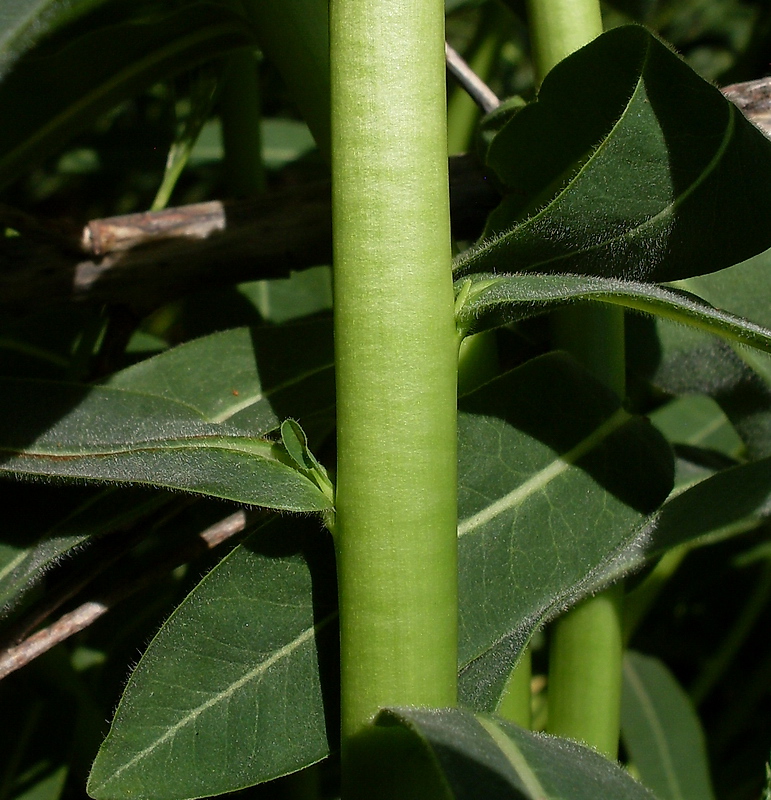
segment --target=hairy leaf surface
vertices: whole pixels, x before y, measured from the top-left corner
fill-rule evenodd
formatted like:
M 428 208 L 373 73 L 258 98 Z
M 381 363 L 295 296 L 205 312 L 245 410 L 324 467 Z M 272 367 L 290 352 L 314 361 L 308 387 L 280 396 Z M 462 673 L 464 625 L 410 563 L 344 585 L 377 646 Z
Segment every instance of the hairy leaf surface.
M 482 241 L 457 259 L 456 272 L 554 272 L 623 277 L 649 281 L 670 281 L 725 268 L 771 247 L 771 204 L 766 187 L 771 179 L 771 143 L 714 87 L 699 77 L 684 61 L 642 27 L 624 26 L 607 32 L 558 64 L 545 78 L 536 101 L 513 117 L 491 143 L 487 159 L 509 193 L 491 217 Z
M 507 721 L 458 709 L 431 710 L 419 709 L 390 709 L 381 713 L 377 723 L 384 726 L 397 725 L 407 729 L 433 758 L 437 772 L 437 785 L 442 787 L 440 796 L 453 800 L 474 800 L 485 797 L 507 800 L 596 800 L 601 797 L 616 800 L 653 800 L 653 796 L 618 766 L 593 751 L 567 740 L 526 731 Z
M 238 547 L 197 586 L 159 631 L 131 676 L 110 731 L 96 759 L 88 783 L 88 793 L 97 800 L 126 798 L 157 800 L 203 797 L 236 790 L 283 775 L 322 759 L 336 743 L 335 711 L 327 722 L 321 690 L 330 691 L 329 709 L 335 709 L 337 618 L 333 561 L 328 541 L 319 530 L 285 519 L 271 522 Z

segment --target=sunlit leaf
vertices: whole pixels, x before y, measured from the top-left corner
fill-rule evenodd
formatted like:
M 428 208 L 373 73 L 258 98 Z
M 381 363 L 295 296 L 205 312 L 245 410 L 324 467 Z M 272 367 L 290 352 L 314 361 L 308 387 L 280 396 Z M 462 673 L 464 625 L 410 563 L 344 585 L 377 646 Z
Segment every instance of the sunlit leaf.
M 87 792 L 98 800 L 197 798 L 239 789 L 280 776 L 321 760 L 336 742 L 335 714 L 327 721 L 322 691 L 333 693 L 337 674 L 336 660 L 337 618 L 333 562 L 329 543 L 320 530 L 287 520 L 275 520 L 238 547 L 198 585 L 160 630 L 131 676 L 110 731 L 93 766 Z M 330 695 L 327 707 L 335 710 L 338 700 Z
M 487 160 L 508 191 L 479 244 L 459 256 L 456 265 L 457 273 L 529 271 L 613 276 L 655 281 L 668 281 L 722 269 L 771 247 L 771 200 L 766 189 L 771 181 L 771 143 L 713 86 L 702 79 L 670 49 L 640 26 L 614 28 L 559 63 L 545 78 L 536 101 L 516 115 L 491 142 Z
M 679 322 L 743 345 L 754 347 L 771 354 L 771 329 L 721 310 L 693 295 L 652 284 L 589 276 L 525 274 L 514 275 L 473 275 L 466 287 L 463 280 L 459 281 L 460 298 L 467 292 L 467 299 L 456 313 L 458 324 L 472 333 L 578 301 L 590 301 L 619 306 Z
M 635 530 L 664 500 L 671 489 L 673 468 L 671 450 L 657 431 L 645 420 L 623 411 L 616 396 L 565 356 L 553 354 L 530 362 L 461 399 L 459 421 L 459 474 L 460 690 L 464 702 L 479 710 L 494 710 L 509 670 L 536 627 L 593 585 L 594 576 L 634 535 Z

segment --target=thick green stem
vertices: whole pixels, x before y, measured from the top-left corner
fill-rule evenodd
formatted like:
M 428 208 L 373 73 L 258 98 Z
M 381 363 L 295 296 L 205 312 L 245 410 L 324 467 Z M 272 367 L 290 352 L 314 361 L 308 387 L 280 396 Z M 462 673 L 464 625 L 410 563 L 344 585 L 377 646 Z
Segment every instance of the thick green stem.
M 622 613 L 623 589 L 616 587 L 584 603 L 558 620 L 552 629 L 550 647 L 549 692 L 549 731 L 583 741 L 612 758 L 616 756 L 619 731 L 622 656 L 623 652 Z M 556 314 L 554 319 L 553 338 L 556 346 L 568 351 L 598 378 L 622 397 L 625 393 L 624 330 L 623 311 L 590 306 L 570 308 Z M 599 4 L 596 0 L 528 0 L 535 65 L 541 78 L 558 62 L 603 32 Z
M 457 639 L 456 388 L 458 341 L 454 322 L 447 176 L 444 50 L 444 7 L 441 0 L 389 0 L 334 0 L 330 5 L 335 324 L 338 431 L 337 516 L 336 532 L 341 626 L 341 680 L 344 795 L 356 796 L 367 791 L 357 779 L 358 741 L 372 736 L 369 724 L 380 707 L 392 705 L 449 706 L 456 702 Z
M 568 55 L 587 44 L 602 32 L 602 24 L 599 1 L 595 0 L 528 0 L 528 11 L 534 63 L 539 82 L 551 68 Z

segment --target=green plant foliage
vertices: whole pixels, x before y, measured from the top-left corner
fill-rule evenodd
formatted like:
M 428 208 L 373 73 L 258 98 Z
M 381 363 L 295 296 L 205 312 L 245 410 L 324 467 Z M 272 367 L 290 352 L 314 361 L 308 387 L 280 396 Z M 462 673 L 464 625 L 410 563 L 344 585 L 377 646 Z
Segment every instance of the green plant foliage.
M 486 385 L 461 401 L 459 423 L 460 692 L 464 702 L 479 710 L 494 710 L 508 672 L 535 629 L 563 606 L 598 587 L 593 575 L 666 497 L 672 485 L 672 457 L 668 446 L 648 422 L 624 412 L 614 394 L 602 386 L 565 356 L 554 354 L 534 360 Z M 561 411 L 569 406 L 574 410 L 568 418 Z
M 499 208 L 493 213 L 480 243 L 456 259 L 456 273 L 536 271 L 622 277 L 640 280 L 667 281 L 718 270 L 761 252 L 771 246 L 771 208 L 765 188 L 771 177 L 771 144 L 717 89 L 704 81 L 666 46 L 641 27 L 629 26 L 611 30 L 557 65 L 544 80 L 536 102 L 516 114 L 492 141 L 486 158 L 508 192 Z M 742 235 L 738 237 L 734 220 L 743 219 Z
M 604 797 L 620 800 L 653 800 L 653 795 L 617 766 L 593 751 L 570 742 L 525 731 L 510 722 L 457 709 L 435 711 L 416 709 L 390 709 L 381 713 L 377 724 L 384 726 L 400 726 L 411 732 L 416 739 L 434 758 L 443 786 L 442 798 L 468 800 L 482 797 L 494 797 L 503 800 L 593 800 Z
M 4 76 L 16 60 L 38 40 L 68 21 L 101 4 L 104 0 L 78 0 L 74 3 L 70 0 L 13 0 L 4 3 L 0 15 L 0 79 Z
M 103 386 L 149 395 L 182 404 L 194 410 L 210 422 L 227 422 L 246 434 L 259 435 L 278 429 L 283 419 L 291 417 L 301 422 L 306 431 L 327 432 L 333 414 L 334 394 L 332 335 L 330 319 L 306 320 L 275 328 L 239 328 L 219 332 L 186 343 L 117 373 L 106 380 Z
M 24 107 L 25 114 L 10 117 L 0 131 L 0 186 L 5 186 L 28 167 L 61 148 L 63 141 L 85 127 L 98 115 L 163 78 L 234 49 L 254 43 L 248 26 L 242 17 L 232 12 L 230 5 L 196 1 L 181 10 L 113 25 L 85 33 L 55 52 L 31 55 L 21 61 L 0 85 L 0 108 Z M 51 76 L 56 76 L 55 91 L 51 91 Z
M 710 780 L 703 732 L 695 711 L 686 694 L 666 667 L 657 659 L 630 651 L 625 654 L 622 708 L 622 735 L 625 746 L 642 782 L 651 789 L 659 800 L 712 800 L 714 796 Z
M 0 433 L 0 451 L 4 456 L 0 470 L 7 475 L 30 477 L 41 476 L 158 486 L 284 510 L 320 511 L 329 507 L 329 501 L 305 476 L 284 462 L 283 449 L 260 437 L 268 431 L 259 430 L 247 436 L 236 426 L 208 423 L 196 412 L 178 402 L 122 390 L 100 387 L 91 388 L 54 382 L 1 379 L 0 384 L 0 419 L 6 421 L 6 429 Z
M 459 295 L 468 297 L 457 312 L 458 324 L 472 332 L 477 332 L 575 301 L 593 301 L 616 305 L 680 322 L 746 346 L 753 346 L 767 353 L 771 352 L 771 330 L 713 307 L 699 298 L 684 292 L 672 290 L 653 284 L 589 276 L 527 274 L 505 276 L 477 275 L 459 282 Z
M 67 502 L 77 498 L 72 492 L 50 492 L 49 502 L 33 516 L 29 509 L 29 489 L 19 492 L 18 505 L 7 499 L 8 509 L 28 516 L 23 538 L 18 541 L 4 541 L 0 543 L 0 609 L 7 610 L 18 602 L 31 585 L 39 581 L 44 573 L 66 556 L 71 555 L 88 539 L 132 523 L 169 502 L 169 496 L 162 493 L 146 491 L 122 492 L 111 489 L 97 493 L 89 490 L 71 510 Z M 52 521 L 50 511 L 52 506 L 59 514 Z
M 334 728 L 328 730 L 320 697 L 323 680 L 334 680 L 334 656 L 323 679 L 319 668 L 321 649 L 333 655 L 337 615 L 329 544 L 318 529 L 286 520 L 268 524 L 230 554 L 195 588 L 158 633 L 132 675 L 109 734 L 100 751 L 89 778 L 88 793 L 98 800 L 127 797 L 144 798 L 196 798 L 235 790 L 295 771 L 324 758 L 335 738 Z

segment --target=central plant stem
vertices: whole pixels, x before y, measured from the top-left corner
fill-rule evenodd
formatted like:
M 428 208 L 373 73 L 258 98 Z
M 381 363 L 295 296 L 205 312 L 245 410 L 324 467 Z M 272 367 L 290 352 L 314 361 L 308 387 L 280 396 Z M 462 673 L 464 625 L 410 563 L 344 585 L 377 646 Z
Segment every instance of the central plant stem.
M 345 775 L 357 740 L 372 733 L 369 724 L 381 707 L 398 705 L 447 706 L 455 704 L 457 664 L 456 397 L 458 342 L 454 321 L 446 148 L 444 41 L 444 6 L 441 0 L 331 0 L 330 9 L 335 330 L 338 430 L 337 517 L 335 534 L 339 580 L 344 791 L 359 794 Z

